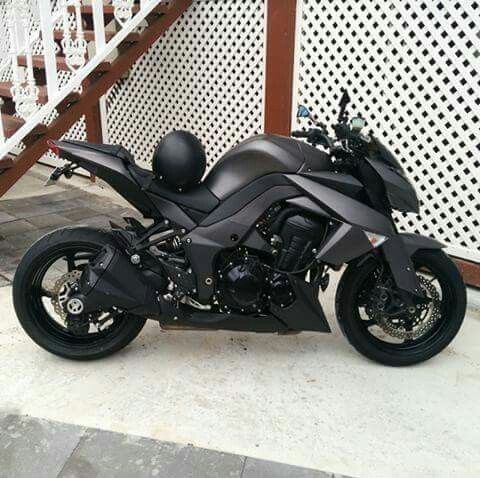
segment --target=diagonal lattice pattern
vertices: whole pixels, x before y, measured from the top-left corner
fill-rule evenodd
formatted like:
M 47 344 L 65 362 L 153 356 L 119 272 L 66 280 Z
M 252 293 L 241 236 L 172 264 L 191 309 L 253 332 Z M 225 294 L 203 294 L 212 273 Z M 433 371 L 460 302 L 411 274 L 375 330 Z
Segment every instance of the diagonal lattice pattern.
M 401 228 L 433 236 L 447 243 L 452 254 L 480 262 L 480 133 L 480 53 L 479 49 L 480 3 L 474 0 L 437 2 L 414 0 L 395 2 L 384 0 L 299 0 L 300 14 L 298 24 L 297 79 L 295 104 L 303 103 L 312 108 L 322 119 L 331 124 L 335 121 L 341 87 L 348 87 L 354 100 L 351 113 L 361 112 L 376 135 L 389 145 L 403 163 L 408 174 L 417 187 L 422 203 L 421 220 L 411 215 L 398 217 Z M 294 119 L 294 127 L 301 125 Z
M 246 137 L 260 132 L 263 128 L 264 55 L 265 51 L 264 31 L 264 0 L 228 0 L 220 2 L 213 0 L 197 0 L 182 17 L 134 66 L 126 79 L 117 83 L 108 96 L 108 128 L 110 142 L 124 144 L 143 164 L 149 164 L 155 146 L 164 134 L 176 129 L 186 129 L 199 136 L 206 147 L 210 166 L 229 148 Z

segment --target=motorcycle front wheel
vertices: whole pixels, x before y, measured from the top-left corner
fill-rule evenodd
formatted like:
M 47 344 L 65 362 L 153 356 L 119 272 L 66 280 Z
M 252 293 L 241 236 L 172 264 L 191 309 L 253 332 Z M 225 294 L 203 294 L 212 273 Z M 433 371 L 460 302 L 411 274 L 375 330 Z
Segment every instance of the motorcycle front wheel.
M 107 244 L 112 243 L 112 237 L 104 231 L 86 227 L 74 227 L 57 230 L 41 238 L 28 250 L 18 266 L 13 283 L 13 297 L 15 310 L 21 326 L 34 342 L 47 351 L 66 358 L 78 360 L 90 360 L 97 359 L 113 354 L 128 345 L 141 332 L 146 319 L 113 310 L 75 316 L 70 316 L 65 313 L 64 303 L 72 289 L 78 281 L 86 264 Z
M 401 292 L 396 289 L 392 276 L 380 255 L 350 265 L 341 279 L 336 298 L 336 313 L 343 333 L 356 350 L 368 358 L 386 365 L 395 366 L 408 366 L 425 361 L 435 356 L 448 346 L 457 334 L 462 324 L 466 309 L 466 289 L 461 275 L 453 261 L 441 250 L 420 250 L 412 258 L 419 281 L 426 297 L 425 301 L 407 307 Z

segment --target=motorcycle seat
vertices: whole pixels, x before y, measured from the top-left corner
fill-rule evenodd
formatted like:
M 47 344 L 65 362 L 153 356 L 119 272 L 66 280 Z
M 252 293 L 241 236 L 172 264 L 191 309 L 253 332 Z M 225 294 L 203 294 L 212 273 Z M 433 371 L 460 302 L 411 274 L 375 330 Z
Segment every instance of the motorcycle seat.
M 65 142 L 96 151 L 102 153 L 117 157 L 125 161 L 129 164 L 136 164 L 133 156 L 127 149 L 120 145 L 115 145 L 103 144 L 73 140 L 69 140 Z
M 191 209 L 208 214 L 216 208 L 219 203 L 219 199 L 214 195 L 203 182 L 185 191 L 176 191 L 170 188 L 154 177 L 153 173 L 136 165 L 129 165 L 129 171 L 143 190 L 168 200 L 185 207 Z

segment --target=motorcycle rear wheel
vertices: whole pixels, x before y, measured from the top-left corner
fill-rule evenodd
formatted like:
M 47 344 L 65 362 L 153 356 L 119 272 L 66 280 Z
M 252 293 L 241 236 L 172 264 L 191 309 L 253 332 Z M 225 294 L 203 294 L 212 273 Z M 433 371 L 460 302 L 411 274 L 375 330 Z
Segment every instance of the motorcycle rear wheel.
M 435 316 L 430 328 L 425 327 L 426 332 L 413 340 L 410 336 L 406 339 L 390 336 L 384 331 L 387 321 L 381 323 L 367 315 L 364 295 L 370 293 L 372 288 L 372 279 L 382 265 L 380 257 L 352 264 L 348 267 L 340 281 L 336 297 L 336 313 L 343 333 L 356 350 L 370 359 L 389 366 L 408 366 L 425 361 L 435 356 L 448 346 L 458 333 L 464 319 L 466 308 L 466 289 L 461 275 L 453 261 L 441 250 L 420 250 L 412 257 L 417 275 L 421 276 L 423 283 L 433 290 L 428 284 L 434 284 L 437 291 L 432 293 L 436 300 L 431 302 L 433 308 L 436 303 Z
M 21 326 L 34 342 L 45 350 L 62 357 L 77 360 L 92 360 L 108 356 L 122 349 L 135 339 L 141 331 L 146 320 L 126 313 L 115 315 L 111 313 L 111 320 L 106 312 L 101 321 L 109 327 L 99 329 L 87 319 L 79 326 L 66 326 L 67 322 L 56 312 L 53 304 L 59 294 L 52 294 L 52 284 L 73 272 L 73 277 L 78 277 L 82 268 L 88 260 L 89 255 L 93 256 L 101 250 L 104 245 L 113 242 L 112 237 L 107 232 L 87 227 L 75 227 L 57 230 L 41 238 L 28 250 L 18 266 L 13 283 L 13 297 L 15 310 Z M 61 269 L 63 264 L 66 270 Z

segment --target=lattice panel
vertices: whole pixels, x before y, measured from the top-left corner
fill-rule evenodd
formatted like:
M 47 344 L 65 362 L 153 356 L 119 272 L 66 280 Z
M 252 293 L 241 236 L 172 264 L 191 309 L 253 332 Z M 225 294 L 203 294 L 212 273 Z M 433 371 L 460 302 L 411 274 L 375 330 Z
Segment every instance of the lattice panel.
M 480 262 L 480 152 L 480 111 L 480 6 L 478 1 L 433 1 L 405 0 L 393 2 L 386 0 L 298 0 L 301 11 L 298 29 L 298 52 L 296 104 L 303 103 L 312 108 L 326 123 L 334 124 L 341 87 L 348 87 L 354 100 L 351 112 L 361 112 L 369 120 L 369 128 L 390 146 L 403 163 L 410 177 L 415 183 L 422 202 L 421 220 L 412 215 L 398 218 L 402 228 L 433 236 L 448 243 L 451 253 Z M 305 124 L 294 121 L 296 127 Z
M 212 0 L 197 0 L 182 17 L 137 63 L 130 72 L 128 79 L 119 82 L 111 91 L 108 98 L 108 126 L 110 142 L 123 144 L 132 151 L 137 159 L 149 164 L 154 148 L 163 135 L 173 130 L 184 129 L 191 131 L 201 139 L 207 150 L 210 166 L 229 148 L 246 137 L 260 132 L 263 126 L 264 54 L 264 9 L 264 0 L 228 0 L 219 2 Z

